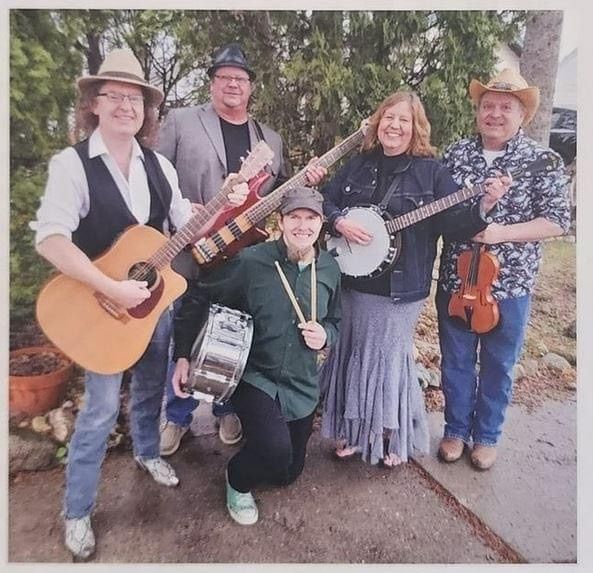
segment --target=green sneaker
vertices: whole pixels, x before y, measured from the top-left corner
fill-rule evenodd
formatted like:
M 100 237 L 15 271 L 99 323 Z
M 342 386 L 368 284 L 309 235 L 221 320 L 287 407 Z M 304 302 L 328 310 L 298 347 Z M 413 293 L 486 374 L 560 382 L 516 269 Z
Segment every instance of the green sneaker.
M 226 503 L 230 516 L 238 523 L 242 525 L 251 525 L 256 523 L 258 519 L 258 509 L 254 499 L 250 492 L 242 493 L 231 487 L 229 483 L 227 473 L 226 478 Z

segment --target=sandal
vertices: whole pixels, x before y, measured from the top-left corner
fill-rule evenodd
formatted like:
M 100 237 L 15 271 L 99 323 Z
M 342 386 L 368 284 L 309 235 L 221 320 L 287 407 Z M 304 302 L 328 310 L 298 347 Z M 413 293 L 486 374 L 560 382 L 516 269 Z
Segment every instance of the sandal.
M 393 469 L 402 463 L 402 459 L 394 453 L 389 453 L 389 439 L 384 437 L 383 442 L 383 448 L 384 456 L 382 460 L 380 460 L 380 466 L 389 469 Z
M 344 441 L 340 441 L 334 451 L 334 456 L 338 459 L 342 460 L 347 459 L 361 452 L 361 448 L 358 446 L 353 446 L 348 444 Z
M 385 457 L 380 461 L 382 468 L 393 469 L 402 463 L 402 459 L 394 453 L 390 453 L 385 455 Z

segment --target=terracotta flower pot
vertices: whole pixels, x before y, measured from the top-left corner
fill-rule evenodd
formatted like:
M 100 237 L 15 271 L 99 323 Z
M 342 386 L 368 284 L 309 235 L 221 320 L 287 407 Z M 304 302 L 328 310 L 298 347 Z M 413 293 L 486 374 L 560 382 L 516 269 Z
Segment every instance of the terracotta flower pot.
M 50 353 L 57 355 L 63 361 L 56 369 L 50 372 L 41 374 L 32 373 L 31 375 L 21 374 L 9 376 L 9 410 L 11 415 L 19 414 L 36 415 L 44 413 L 59 405 L 65 394 L 66 387 L 73 374 L 73 362 L 54 347 L 29 347 L 10 351 L 10 359 L 25 356 L 31 356 L 34 360 L 34 356 Z

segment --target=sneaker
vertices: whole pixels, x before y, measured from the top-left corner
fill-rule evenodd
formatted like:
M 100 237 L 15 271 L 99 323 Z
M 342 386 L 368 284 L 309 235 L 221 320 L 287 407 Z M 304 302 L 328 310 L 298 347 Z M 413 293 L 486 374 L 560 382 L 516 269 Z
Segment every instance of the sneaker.
M 242 428 L 240 420 L 234 412 L 223 416 L 219 417 L 219 438 L 224 444 L 231 445 L 238 443 L 242 438 Z
M 250 492 L 245 493 L 239 492 L 230 486 L 227 473 L 226 480 L 226 503 L 229 514 L 236 522 L 242 525 L 251 525 L 256 523 L 258 519 L 258 509 L 254 499 Z
M 94 553 L 95 549 L 95 537 L 91 525 L 90 515 L 79 518 L 65 519 L 65 545 L 75 557 L 86 559 Z
M 480 444 L 475 444 L 470 457 L 472 463 L 477 469 L 484 470 L 489 470 L 496 460 L 497 454 L 496 446 L 488 446 Z
M 167 421 L 161 431 L 160 444 L 160 454 L 163 456 L 169 456 L 176 452 L 180 446 L 181 439 L 189 431 L 189 426 L 182 426 L 170 421 Z
M 143 459 L 135 455 L 134 459 L 140 468 L 141 468 L 150 474 L 157 483 L 170 487 L 178 486 L 179 481 L 173 468 L 170 464 L 161 458 Z
M 440 443 L 438 453 L 440 458 L 447 463 L 451 463 L 460 459 L 463 453 L 465 445 L 461 439 L 449 437 L 444 437 Z

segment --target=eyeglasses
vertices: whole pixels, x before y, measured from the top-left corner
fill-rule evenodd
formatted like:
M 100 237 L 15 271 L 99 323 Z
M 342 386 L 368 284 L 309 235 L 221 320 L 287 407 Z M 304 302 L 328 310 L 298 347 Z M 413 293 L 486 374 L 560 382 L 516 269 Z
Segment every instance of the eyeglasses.
M 234 81 L 240 85 L 244 86 L 250 83 L 250 79 L 243 77 L 233 76 L 218 74 L 214 74 L 214 77 L 228 84 Z
M 103 92 L 96 95 L 106 97 L 109 102 L 116 104 L 122 104 L 126 99 L 133 105 L 142 105 L 146 99 L 143 95 L 131 94 L 123 94 L 115 92 Z

